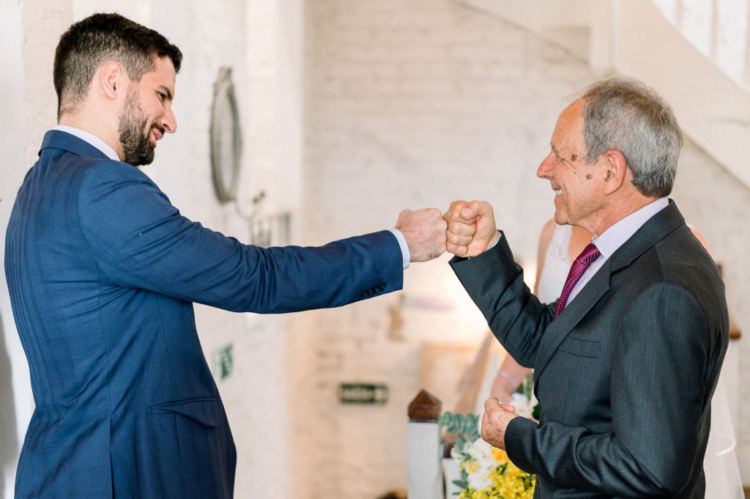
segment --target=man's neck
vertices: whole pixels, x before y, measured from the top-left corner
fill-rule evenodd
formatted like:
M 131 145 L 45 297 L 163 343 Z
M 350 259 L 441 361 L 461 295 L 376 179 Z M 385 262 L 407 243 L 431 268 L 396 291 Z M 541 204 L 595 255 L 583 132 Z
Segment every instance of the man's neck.
M 648 197 L 636 192 L 628 196 L 623 196 L 619 199 L 610 201 L 610 209 L 601 210 L 597 213 L 598 217 L 587 223 L 584 228 L 590 232 L 594 238 L 598 237 L 613 225 L 623 219 L 658 199 L 657 197 Z
M 65 113 L 60 118 L 58 124 L 73 127 L 85 131 L 94 135 L 103 141 L 113 149 L 122 162 L 124 158 L 124 153 L 118 135 L 109 130 L 109 128 L 97 118 L 87 118 L 77 114 Z

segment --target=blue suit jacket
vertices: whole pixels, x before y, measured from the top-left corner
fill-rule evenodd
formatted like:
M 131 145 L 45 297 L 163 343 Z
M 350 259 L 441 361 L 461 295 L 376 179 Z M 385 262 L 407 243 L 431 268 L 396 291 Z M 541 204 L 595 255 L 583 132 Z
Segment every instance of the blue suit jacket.
M 402 288 L 402 255 L 396 238 L 388 231 L 340 241 L 318 248 L 291 247 L 264 249 L 243 244 L 185 219 L 146 175 L 128 164 L 110 160 L 95 147 L 67 133 L 52 130 L 46 134 L 38 161 L 28 173 L 17 197 L 7 232 L 5 267 L 16 324 L 29 362 L 36 408 L 29 426 L 17 470 L 16 497 L 58 497 L 229 498 L 233 493 L 236 452 L 220 396 L 204 357 L 195 326 L 192 301 L 238 312 L 279 313 L 338 306 Z

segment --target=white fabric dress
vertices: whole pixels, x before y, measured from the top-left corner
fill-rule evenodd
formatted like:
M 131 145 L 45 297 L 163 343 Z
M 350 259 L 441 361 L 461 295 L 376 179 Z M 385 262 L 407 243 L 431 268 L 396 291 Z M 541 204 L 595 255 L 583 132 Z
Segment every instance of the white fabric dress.
M 735 452 L 736 443 L 725 386 L 720 376 L 712 401 L 711 431 L 704 460 L 704 470 L 706 478 L 706 499 L 745 499 Z M 539 280 L 538 290 L 539 298 L 543 303 L 553 302 L 559 297 L 572 264 L 568 249 L 572 235 L 572 226 L 566 225 L 556 227 L 545 256 L 544 264 Z

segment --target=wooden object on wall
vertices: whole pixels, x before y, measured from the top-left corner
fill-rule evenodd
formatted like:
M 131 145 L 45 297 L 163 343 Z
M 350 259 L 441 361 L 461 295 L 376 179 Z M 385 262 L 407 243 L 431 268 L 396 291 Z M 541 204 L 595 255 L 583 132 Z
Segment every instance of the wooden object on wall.
M 479 394 L 487 369 L 492 354 L 493 354 L 498 343 L 491 331 L 488 331 L 472 363 L 466 371 L 458 386 L 458 399 L 452 412 L 465 414 L 472 413 L 476 405 Z
M 731 317 L 729 319 L 730 324 L 730 328 L 729 335 L 730 340 L 739 340 L 741 337 L 741 332 L 737 325 L 736 325 Z
M 731 340 L 739 340 L 741 337 L 741 332 L 739 328 L 736 324 L 731 316 L 729 318 L 730 325 L 729 338 Z M 722 265 L 717 263 L 717 267 L 719 268 L 720 275 L 723 275 Z
M 477 344 L 433 342 L 423 342 L 420 349 L 420 359 L 419 386 L 441 400 L 443 404 L 444 409 L 452 411 L 459 395 L 457 387 L 464 374 L 473 361 L 477 351 Z
M 425 390 L 423 388 L 408 406 L 408 412 L 409 420 L 415 422 L 423 422 L 432 421 L 436 422 L 442 411 L 442 402 Z

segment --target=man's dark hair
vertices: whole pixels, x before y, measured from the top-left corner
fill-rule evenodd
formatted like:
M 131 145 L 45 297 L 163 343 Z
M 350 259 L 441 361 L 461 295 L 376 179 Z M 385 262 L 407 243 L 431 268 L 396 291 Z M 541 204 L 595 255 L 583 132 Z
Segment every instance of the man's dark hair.
M 182 55 L 181 51 L 161 34 L 134 22 L 118 14 L 103 14 L 99 13 L 86 18 L 74 24 L 62 35 L 56 50 L 53 77 L 58 100 L 58 118 L 64 113 L 73 111 L 86 97 L 95 73 L 102 64 L 108 61 L 117 61 L 132 81 L 139 81 L 144 74 L 155 70 L 155 58 L 170 57 L 176 72 L 180 70 Z

